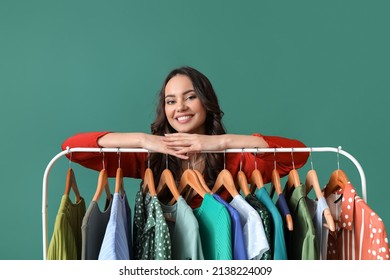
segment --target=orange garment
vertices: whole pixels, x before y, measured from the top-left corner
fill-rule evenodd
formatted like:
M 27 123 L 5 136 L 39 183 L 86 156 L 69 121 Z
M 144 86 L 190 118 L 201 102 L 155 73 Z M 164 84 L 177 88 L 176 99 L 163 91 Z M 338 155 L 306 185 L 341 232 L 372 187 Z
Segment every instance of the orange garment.
M 389 260 L 390 258 L 387 234 L 383 221 L 369 206 L 365 201 L 358 196 L 352 184 L 348 183 L 343 190 L 339 189 L 326 198 L 333 217 L 337 221 L 335 233 L 330 232 L 328 238 L 328 248 L 327 259 L 332 260 Z

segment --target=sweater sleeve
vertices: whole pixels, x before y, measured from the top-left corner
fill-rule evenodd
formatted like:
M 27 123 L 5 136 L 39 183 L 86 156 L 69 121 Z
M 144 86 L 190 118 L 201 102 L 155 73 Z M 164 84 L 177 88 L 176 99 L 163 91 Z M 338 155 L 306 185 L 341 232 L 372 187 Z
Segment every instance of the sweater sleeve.
M 76 152 L 71 154 L 67 154 L 66 156 L 73 161 L 87 168 L 99 171 L 103 168 L 103 164 L 104 162 L 104 167 L 107 171 L 109 177 L 115 177 L 119 162 L 119 155 L 116 153 L 84 152 Z M 120 158 L 121 167 L 123 171 L 123 175 L 126 177 L 138 178 L 142 178 L 145 168 L 146 153 L 121 153 Z M 83 132 L 74 135 L 65 140 L 61 146 L 62 150 L 66 150 L 67 147 L 72 148 L 78 147 L 87 148 L 101 148 L 98 144 L 98 139 L 109 133 L 109 131 L 102 132 Z

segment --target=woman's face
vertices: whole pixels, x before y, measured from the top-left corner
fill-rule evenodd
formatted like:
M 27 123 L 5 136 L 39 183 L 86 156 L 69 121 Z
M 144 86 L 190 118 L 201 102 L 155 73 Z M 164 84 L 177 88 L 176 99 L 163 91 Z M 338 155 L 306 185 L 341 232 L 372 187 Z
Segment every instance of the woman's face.
M 170 125 L 178 132 L 191 133 L 204 134 L 205 132 L 206 111 L 201 101 L 196 94 L 191 80 L 185 75 L 176 75 L 167 82 L 165 89 L 165 114 Z

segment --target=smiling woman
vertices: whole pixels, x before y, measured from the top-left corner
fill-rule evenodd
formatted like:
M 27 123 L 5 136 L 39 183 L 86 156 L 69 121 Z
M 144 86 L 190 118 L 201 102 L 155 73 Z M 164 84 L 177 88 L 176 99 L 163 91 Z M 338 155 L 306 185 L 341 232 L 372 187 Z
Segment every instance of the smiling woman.
M 178 132 L 205 134 L 205 130 L 206 110 L 201 101 L 196 94 L 191 81 L 186 75 L 176 75 L 170 79 L 165 88 L 165 114 L 170 125 L 174 129 Z
M 240 168 L 246 174 L 250 175 L 256 166 L 262 173 L 264 183 L 270 182 L 272 171 L 274 167 L 274 157 L 266 154 L 249 154 L 243 157 L 239 154 L 199 153 L 204 150 L 211 151 L 218 151 L 231 148 L 256 147 L 262 148 L 297 147 L 306 147 L 301 141 L 275 136 L 268 136 L 257 133 L 250 135 L 227 134 L 222 122 L 223 112 L 220 107 L 217 96 L 211 83 L 207 77 L 199 71 L 191 67 L 185 66 L 171 71 L 166 78 L 160 90 L 155 119 L 151 126 L 151 134 L 135 132 L 90 132 L 77 134 L 69 138 L 63 143 L 62 148 L 71 147 L 102 147 L 143 148 L 154 152 L 152 153 L 128 153 L 121 155 L 121 163 L 125 177 L 142 178 L 146 167 L 150 166 L 155 177 L 155 181 L 159 181 L 162 171 L 168 166 L 175 179 L 179 178 L 188 167 L 190 163 L 196 162 L 196 167 L 204 177 L 208 186 L 213 186 L 220 171 L 225 167 L 235 178 Z M 102 166 L 101 156 L 94 154 L 78 153 L 72 156 L 72 160 L 92 169 L 100 170 Z M 284 176 L 293 168 L 290 154 L 280 154 L 277 159 L 277 169 L 280 176 Z M 116 154 L 105 155 L 105 161 L 108 174 L 111 177 L 115 176 L 117 161 Z M 300 153 L 294 157 L 295 168 L 300 168 L 305 164 L 308 157 L 308 153 Z

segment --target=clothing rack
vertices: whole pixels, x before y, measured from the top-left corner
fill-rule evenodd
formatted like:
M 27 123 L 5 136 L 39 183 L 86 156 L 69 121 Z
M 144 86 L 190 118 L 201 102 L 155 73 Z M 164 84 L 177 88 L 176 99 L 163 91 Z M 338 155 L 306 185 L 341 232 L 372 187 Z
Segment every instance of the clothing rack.
M 47 217 L 48 203 L 48 180 L 49 174 L 55 162 L 61 157 L 70 153 L 79 152 L 99 152 L 103 153 L 110 152 L 121 153 L 132 152 L 151 153 L 154 151 L 138 148 L 83 148 L 81 147 L 69 148 L 60 152 L 51 159 L 44 172 L 42 191 L 42 218 L 43 240 L 43 259 L 46 260 L 48 244 L 48 221 Z M 363 169 L 358 160 L 349 153 L 345 151 L 339 146 L 338 148 L 332 147 L 325 147 L 285 148 L 252 148 L 232 149 L 228 149 L 220 151 L 201 151 L 201 153 L 241 153 L 245 152 L 256 153 L 273 153 L 288 152 L 292 153 L 301 152 L 332 152 L 337 153 L 337 157 L 340 154 L 346 157 L 354 163 L 359 173 L 361 181 L 362 199 L 367 202 L 366 179 Z

